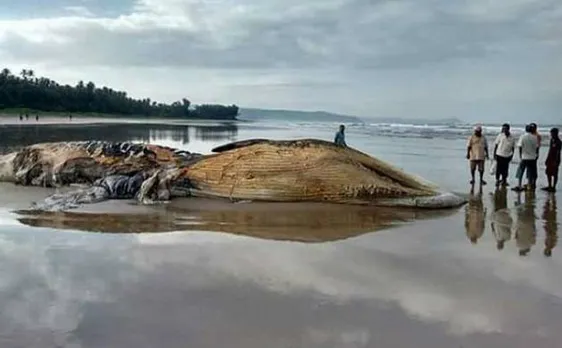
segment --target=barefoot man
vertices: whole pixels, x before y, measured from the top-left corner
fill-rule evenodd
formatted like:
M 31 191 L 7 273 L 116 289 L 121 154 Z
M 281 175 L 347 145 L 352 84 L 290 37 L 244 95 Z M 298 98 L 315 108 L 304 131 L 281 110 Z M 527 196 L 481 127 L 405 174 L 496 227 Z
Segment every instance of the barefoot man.
M 469 160 L 470 164 L 471 179 L 470 183 L 473 184 L 475 183 L 475 172 L 478 167 L 480 177 L 480 185 L 486 185 L 486 183 L 483 179 L 484 171 L 484 166 L 485 160 L 489 158 L 487 139 L 482 135 L 482 126 L 476 126 L 474 129 L 474 133 L 470 136 L 467 142 L 467 153 L 466 158 Z

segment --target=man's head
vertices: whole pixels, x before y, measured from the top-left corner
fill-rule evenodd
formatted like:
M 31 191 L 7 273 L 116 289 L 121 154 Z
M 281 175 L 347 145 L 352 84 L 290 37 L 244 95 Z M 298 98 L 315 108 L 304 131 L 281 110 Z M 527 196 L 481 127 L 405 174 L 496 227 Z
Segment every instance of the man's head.
M 510 131 L 510 125 L 508 123 L 504 123 L 502 126 L 502 133 L 503 133 L 507 135 L 509 135 Z
M 345 130 L 345 124 L 344 126 L 343 124 L 339 126 L 339 130 L 342 132 L 346 131 Z
M 532 128 L 530 124 L 529 124 L 525 126 L 525 130 L 527 133 L 531 133 L 532 132 Z
M 550 133 L 551 137 L 556 138 L 558 138 L 559 134 L 559 129 L 555 127 L 553 128 L 551 128 Z
M 479 125 L 478 125 L 474 127 L 474 134 L 478 136 L 481 136 L 482 134 L 482 127 Z
M 538 128 L 536 123 L 530 123 L 530 126 L 529 124 L 531 131 L 530 129 L 531 133 L 536 133 Z

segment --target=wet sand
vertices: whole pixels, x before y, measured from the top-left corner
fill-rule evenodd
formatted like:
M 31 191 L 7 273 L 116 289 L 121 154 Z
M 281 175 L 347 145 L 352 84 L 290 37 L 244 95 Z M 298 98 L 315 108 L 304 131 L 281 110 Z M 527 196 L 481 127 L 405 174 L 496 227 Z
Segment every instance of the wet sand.
M 70 347 L 197 347 L 477 347 L 552 348 L 560 342 L 560 320 L 562 313 L 562 259 L 556 249 L 559 215 L 556 205 L 559 196 L 539 193 L 518 195 L 507 191 L 495 194 L 492 190 L 485 190 L 482 195 L 476 194 L 468 205 L 444 217 L 401 223 L 393 228 L 315 243 L 273 240 L 279 236 L 226 233 L 196 231 L 163 233 L 111 234 L 62 231 L 56 226 L 31 228 L 15 222 L 0 235 L 3 312 L 0 316 L 0 334 L 2 347 L 57 347 L 63 342 Z M 277 218 L 290 220 L 299 236 L 323 227 L 317 218 L 326 207 L 309 207 L 308 215 L 314 225 L 300 225 L 301 219 L 291 220 L 296 210 L 278 207 L 273 213 L 264 205 L 230 205 L 224 208 L 206 201 L 198 206 L 189 206 L 189 211 L 246 211 L 242 222 L 246 229 L 273 227 Z M 496 232 L 500 223 L 509 227 L 504 249 L 497 249 L 497 237 L 491 227 L 494 220 Z M 271 221 L 263 222 L 262 211 L 267 211 Z M 326 214 L 337 216 L 335 207 L 329 207 Z M 530 252 L 520 257 L 519 249 L 529 247 Z M 544 257 L 544 248 L 551 248 L 552 257 Z M 512 218 L 492 218 L 502 212 Z M 171 211 L 186 209 L 182 202 Z M 101 207 L 90 207 L 89 215 Z
M 83 206 L 77 209 L 64 212 L 37 212 L 28 209 L 31 202 L 43 199 L 48 195 L 54 193 L 55 189 L 41 189 L 22 187 L 7 183 L 0 183 L 0 206 L 5 208 L 5 214 L 27 226 L 109 233 L 152 233 L 182 231 L 197 231 L 222 232 L 275 240 L 288 240 L 306 242 L 324 242 L 338 240 L 393 227 L 417 220 L 442 217 L 456 213 L 459 209 L 434 211 L 380 208 L 318 203 L 275 203 L 243 202 L 235 203 L 225 200 L 198 198 L 178 198 L 170 202 L 147 206 L 138 204 L 135 200 L 114 200 Z M 72 190 L 64 187 L 63 191 Z

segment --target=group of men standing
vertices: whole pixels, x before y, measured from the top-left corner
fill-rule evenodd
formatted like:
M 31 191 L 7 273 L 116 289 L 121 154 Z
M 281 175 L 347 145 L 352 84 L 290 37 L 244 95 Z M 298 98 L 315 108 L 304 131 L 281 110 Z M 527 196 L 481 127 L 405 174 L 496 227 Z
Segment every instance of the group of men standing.
M 531 123 L 525 126 L 525 133 L 516 140 L 510 131 L 510 124 L 504 123 L 494 142 L 493 158 L 496 162 L 495 176 L 496 180 L 496 186 L 508 186 L 509 166 L 515 154 L 517 148 L 520 160 L 516 175 L 519 184 L 512 189 L 515 191 L 522 191 L 526 189 L 535 190 L 538 173 L 538 161 L 542 138 L 538 131 L 537 123 Z M 471 184 L 475 184 L 475 174 L 478 168 L 481 186 L 488 184 L 484 180 L 485 160 L 489 159 L 487 138 L 483 135 L 481 126 L 476 126 L 472 135 L 468 138 L 466 158 L 470 161 Z M 546 191 L 554 192 L 558 181 L 558 174 L 561 158 L 562 142 L 559 137 L 559 128 L 551 128 L 550 133 L 549 149 L 545 163 L 548 186 L 541 188 Z M 345 126 L 341 124 L 333 142 L 339 146 L 347 146 L 345 139 Z M 522 186 L 523 176 L 527 173 L 527 185 Z
M 509 172 L 509 166 L 515 154 L 517 148 L 520 160 L 516 175 L 518 186 L 514 187 L 513 191 L 521 191 L 527 189 L 535 190 L 538 173 L 538 165 L 539 151 L 541 144 L 541 137 L 535 123 L 531 123 L 525 126 L 525 134 L 521 135 L 517 141 L 511 133 L 509 124 L 503 124 L 501 133 L 495 138 L 493 158 L 496 162 L 496 186 L 508 186 L 507 180 Z M 471 178 L 471 184 L 475 184 L 475 173 L 477 168 L 479 172 L 481 185 L 487 185 L 483 178 L 484 174 L 485 160 L 489 158 L 487 139 L 482 133 L 482 126 L 476 126 L 467 143 L 467 158 L 470 162 Z M 548 154 L 545 162 L 548 185 L 542 189 L 554 193 L 558 178 L 558 173 L 560 164 L 562 143 L 559 137 L 559 128 L 551 128 L 550 133 L 550 140 Z M 527 186 L 522 186 L 523 175 L 527 173 Z

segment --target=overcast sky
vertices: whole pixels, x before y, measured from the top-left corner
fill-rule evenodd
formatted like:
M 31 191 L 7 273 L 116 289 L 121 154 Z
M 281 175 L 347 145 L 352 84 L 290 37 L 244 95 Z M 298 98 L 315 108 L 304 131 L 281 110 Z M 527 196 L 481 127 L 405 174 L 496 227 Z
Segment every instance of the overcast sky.
M 14 71 L 30 68 L 40 75 L 74 84 L 80 79 L 128 91 L 130 95 L 169 102 L 186 96 L 195 103 L 216 102 L 252 107 L 322 110 L 362 116 L 383 116 L 436 118 L 457 117 L 468 120 L 523 121 L 529 119 L 545 122 L 562 121 L 562 0 L 548 0 L 231 0 L 0 0 L 0 62 Z

